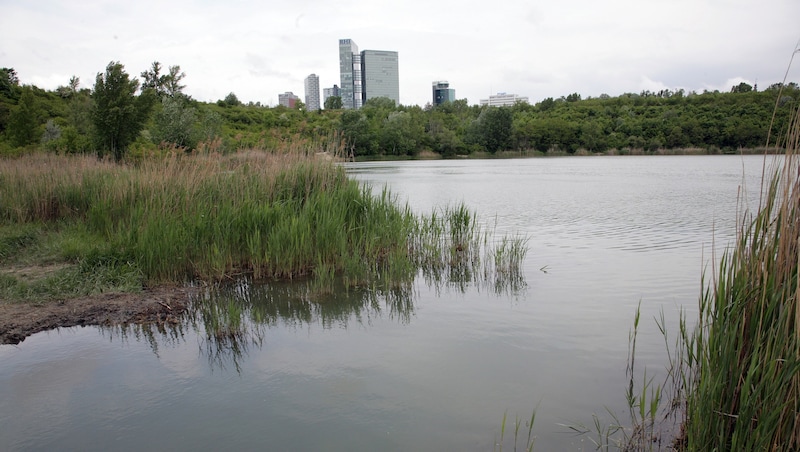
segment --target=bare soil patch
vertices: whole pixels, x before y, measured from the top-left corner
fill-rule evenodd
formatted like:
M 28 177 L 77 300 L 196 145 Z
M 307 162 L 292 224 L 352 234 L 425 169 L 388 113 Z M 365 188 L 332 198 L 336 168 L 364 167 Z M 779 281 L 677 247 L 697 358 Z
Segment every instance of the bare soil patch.
M 41 279 L 58 271 L 69 266 L 68 264 L 60 263 L 59 264 L 43 265 L 17 266 L 9 268 L 4 268 L 0 269 L 0 273 L 19 278 L 29 280 Z
M 27 337 L 38 332 L 63 327 L 98 325 L 116 325 L 154 323 L 177 323 L 181 314 L 187 310 L 192 288 L 163 286 L 145 290 L 140 293 L 108 293 L 41 304 L 0 302 L 0 344 L 18 344 Z

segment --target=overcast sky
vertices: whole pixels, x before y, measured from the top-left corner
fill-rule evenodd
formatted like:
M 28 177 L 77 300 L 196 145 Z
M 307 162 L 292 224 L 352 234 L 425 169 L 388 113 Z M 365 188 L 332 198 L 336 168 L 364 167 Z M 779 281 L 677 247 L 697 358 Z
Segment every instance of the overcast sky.
M 782 80 L 800 35 L 800 0 L 459 0 L 383 2 L 375 0 L 140 0 L 136 1 L 86 0 L 0 0 L 0 67 L 15 68 L 22 83 L 50 89 L 67 84 L 71 75 L 79 76 L 83 87 L 92 88 L 96 76 L 111 61 L 120 61 L 131 76 L 137 76 L 157 60 L 165 67 L 178 64 L 185 73 L 186 93 L 201 101 L 217 101 L 233 91 L 241 101 L 275 105 L 279 94 L 289 90 L 303 97 L 303 78 L 312 73 L 319 75 L 321 88 L 339 84 L 338 38 L 352 38 L 361 49 L 399 51 L 400 103 L 423 105 L 431 100 L 431 82 L 448 79 L 458 98 L 473 104 L 493 93 L 504 92 L 528 96 L 532 103 L 577 92 L 584 97 L 659 89 L 726 90 L 742 81 L 763 87 Z M 795 61 L 788 80 L 800 81 L 800 63 Z

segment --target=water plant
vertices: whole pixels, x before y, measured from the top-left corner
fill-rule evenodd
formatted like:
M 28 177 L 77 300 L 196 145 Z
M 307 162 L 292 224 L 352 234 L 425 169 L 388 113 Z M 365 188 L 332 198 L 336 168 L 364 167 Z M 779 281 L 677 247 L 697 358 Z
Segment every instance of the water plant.
M 722 255 L 717 269 L 700 298 L 698 320 L 692 328 L 682 315 L 680 326 L 681 355 L 674 359 L 678 364 L 674 371 L 685 401 L 681 408 L 684 415 L 681 434 L 676 442 L 677 447 L 686 450 L 797 450 L 800 446 L 800 283 L 797 276 L 800 257 L 800 166 L 797 159 L 800 146 L 800 109 L 796 105 L 789 126 L 783 138 L 784 156 L 768 165 L 765 161 L 759 205 L 755 212 L 743 207 L 739 220 L 736 243 Z
M 800 176 L 797 159 L 800 123 L 796 114 L 787 137 L 787 152 L 781 165 L 772 166 L 765 180 L 761 204 L 757 213 L 743 215 L 735 248 L 723 255 L 718 271 L 700 300 L 698 325 L 685 336 L 686 356 L 683 369 L 687 395 L 686 416 L 682 445 L 689 450 L 795 450 L 800 448 L 800 319 L 798 268 L 800 237 Z
M 535 443 L 536 437 L 533 433 L 533 428 L 535 423 L 536 413 L 536 409 L 534 409 L 529 420 L 525 419 L 524 426 L 527 431 L 524 444 L 520 444 L 521 439 L 520 435 L 524 433 L 523 429 L 523 419 L 516 415 L 513 424 L 514 429 L 513 436 L 513 450 L 517 452 L 519 444 L 525 446 L 522 450 L 529 452 L 533 451 Z M 506 440 L 507 412 L 505 412 L 502 419 L 499 438 L 495 439 L 493 450 L 497 452 L 502 452 Z

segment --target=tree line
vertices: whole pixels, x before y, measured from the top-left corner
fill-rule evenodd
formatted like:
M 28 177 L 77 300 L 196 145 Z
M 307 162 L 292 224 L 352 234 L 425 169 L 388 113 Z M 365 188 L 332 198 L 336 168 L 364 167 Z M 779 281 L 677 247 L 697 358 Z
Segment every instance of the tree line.
M 165 68 L 157 61 L 137 77 L 131 77 L 120 62 L 110 62 L 103 72 L 98 73 L 91 88 L 83 87 L 77 76 L 51 92 L 20 82 L 14 68 L 0 68 L 0 155 L 12 155 L 40 148 L 59 153 L 93 153 L 118 159 L 166 150 L 205 150 L 228 152 L 244 148 L 269 148 L 285 140 L 339 136 L 352 156 L 415 156 L 425 152 L 450 157 L 507 151 L 570 154 L 580 151 L 592 153 L 637 151 L 654 152 L 664 149 L 701 149 L 710 153 L 765 146 L 769 130 L 784 130 L 800 98 L 800 89 L 796 83 L 774 84 L 762 91 L 743 82 L 727 92 L 691 92 L 663 90 L 582 99 L 579 93 L 544 99 L 534 104 L 520 103 L 507 107 L 470 106 L 465 98 L 433 107 L 397 105 L 388 98 L 369 99 L 360 110 L 341 110 L 341 98 L 328 98 L 324 110 L 308 112 L 301 108 L 272 107 L 241 102 L 233 92 L 215 102 L 199 102 L 184 93 L 184 74 L 178 65 Z M 770 145 L 774 144 L 778 134 L 773 134 Z

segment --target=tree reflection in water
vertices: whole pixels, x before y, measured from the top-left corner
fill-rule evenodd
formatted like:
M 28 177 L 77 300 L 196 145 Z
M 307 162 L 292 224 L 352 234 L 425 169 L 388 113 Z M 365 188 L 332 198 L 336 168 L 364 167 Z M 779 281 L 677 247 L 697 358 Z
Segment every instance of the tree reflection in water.
M 414 315 L 416 293 L 413 281 L 381 283 L 379 278 L 375 282 L 359 286 L 350 285 L 336 278 L 323 291 L 315 280 L 263 282 L 244 277 L 230 283 L 210 285 L 196 291 L 191 297 L 188 311 L 177 317 L 178 321 L 153 324 L 111 326 L 103 329 L 111 338 L 146 340 L 155 354 L 159 354 L 159 345 L 176 345 L 184 342 L 187 328 L 194 330 L 200 337 L 200 352 L 207 356 L 211 366 L 225 369 L 231 366 L 240 373 L 242 361 L 252 346 L 261 349 L 268 329 L 280 326 L 300 326 L 319 323 L 323 328 L 346 328 L 354 322 L 360 325 L 369 325 L 373 320 L 387 314 L 390 319 L 406 324 Z M 453 254 L 448 261 L 440 261 L 435 265 L 423 266 L 418 275 L 424 283 L 438 295 L 452 291 L 464 293 L 468 290 L 487 290 L 500 297 L 518 297 L 528 288 L 520 263 L 525 250 L 509 250 L 503 247 L 519 245 L 519 241 L 501 243 L 492 248 L 494 258 L 474 259 L 464 255 Z M 516 258 L 508 259 L 508 253 L 517 253 Z

